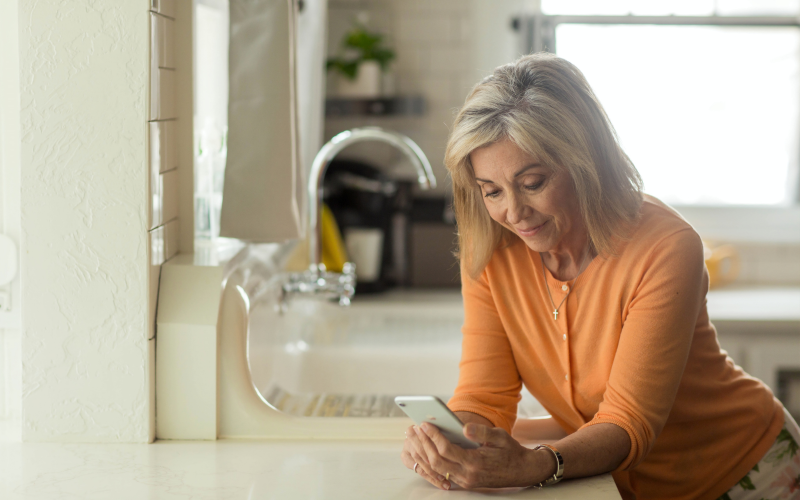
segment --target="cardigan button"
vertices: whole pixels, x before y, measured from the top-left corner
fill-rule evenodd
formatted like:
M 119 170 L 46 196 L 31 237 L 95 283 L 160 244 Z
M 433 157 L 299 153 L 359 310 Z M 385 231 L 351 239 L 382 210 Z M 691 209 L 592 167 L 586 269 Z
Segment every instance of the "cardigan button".
M 563 284 L 561 288 L 565 292 L 569 290 L 569 286 L 567 284 Z

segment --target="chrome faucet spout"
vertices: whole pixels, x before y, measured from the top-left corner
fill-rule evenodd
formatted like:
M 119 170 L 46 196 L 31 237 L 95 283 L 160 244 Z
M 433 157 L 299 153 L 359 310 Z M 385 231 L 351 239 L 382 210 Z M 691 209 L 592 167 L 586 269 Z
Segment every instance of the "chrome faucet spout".
M 343 306 L 349 305 L 355 290 L 356 280 L 355 265 L 349 262 L 345 264 L 342 273 L 329 272 L 321 262 L 321 237 L 320 216 L 322 201 L 322 182 L 328 166 L 338 153 L 348 146 L 361 141 L 377 141 L 391 144 L 397 148 L 410 160 L 416 171 L 418 183 L 422 189 L 430 189 L 436 187 L 436 180 L 432 172 L 431 166 L 424 153 L 414 141 L 404 135 L 376 127 L 363 127 L 342 132 L 334 137 L 320 149 L 313 161 L 309 178 L 308 191 L 308 215 L 309 269 L 302 273 L 292 273 L 283 287 L 283 296 L 280 306 L 281 311 L 285 310 L 290 295 L 312 296 L 334 301 Z
M 320 210 L 322 199 L 322 185 L 325 173 L 332 160 L 346 147 L 358 142 L 367 141 L 377 141 L 391 144 L 400 150 L 409 160 L 415 168 L 419 185 L 424 190 L 435 188 L 437 184 L 429 162 L 424 153 L 414 141 L 404 135 L 377 127 L 363 127 L 342 132 L 334 137 L 320 149 L 313 162 L 309 178 L 308 193 L 308 219 L 309 259 L 311 270 L 318 269 L 321 262 L 321 243 Z

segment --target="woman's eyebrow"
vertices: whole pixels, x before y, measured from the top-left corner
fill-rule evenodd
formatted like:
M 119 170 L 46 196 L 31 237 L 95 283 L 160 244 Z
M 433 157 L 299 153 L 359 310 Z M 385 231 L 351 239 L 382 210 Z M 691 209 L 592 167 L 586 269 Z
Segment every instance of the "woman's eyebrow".
M 528 165 L 519 170 L 515 175 L 515 178 L 520 176 L 521 175 L 522 175 L 529 170 L 533 168 L 539 167 L 543 167 L 542 163 L 537 162 Z
M 524 167 L 516 173 L 514 177 L 518 177 L 533 168 L 539 167 L 543 167 L 542 163 L 533 163 L 528 165 Z M 493 181 L 479 178 L 476 177 L 475 180 L 480 182 L 489 183 L 494 183 Z

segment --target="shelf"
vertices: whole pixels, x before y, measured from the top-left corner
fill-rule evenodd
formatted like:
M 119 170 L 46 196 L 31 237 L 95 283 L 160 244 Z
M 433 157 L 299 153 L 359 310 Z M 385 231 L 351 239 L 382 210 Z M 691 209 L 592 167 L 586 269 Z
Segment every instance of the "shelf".
M 380 116 L 422 116 L 426 109 L 424 98 L 420 96 L 408 97 L 372 98 L 326 98 L 325 114 L 326 118 L 337 117 Z

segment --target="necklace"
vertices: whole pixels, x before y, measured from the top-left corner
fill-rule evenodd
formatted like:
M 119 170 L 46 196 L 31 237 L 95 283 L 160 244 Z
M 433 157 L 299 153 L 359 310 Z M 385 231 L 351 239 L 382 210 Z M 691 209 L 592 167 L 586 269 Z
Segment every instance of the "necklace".
M 567 293 L 557 307 L 553 301 L 549 286 L 546 279 L 546 273 L 543 259 L 540 254 L 540 256 L 542 263 L 542 267 L 543 277 L 550 301 L 554 308 L 553 313 L 554 317 L 554 321 L 557 321 L 558 314 L 560 308 L 566 300 L 580 277 L 582 273 L 579 267 L 579 273 L 573 281 L 568 290 Z M 581 267 L 581 269 L 586 262 L 586 260 L 591 252 L 589 251 L 584 258 Z

